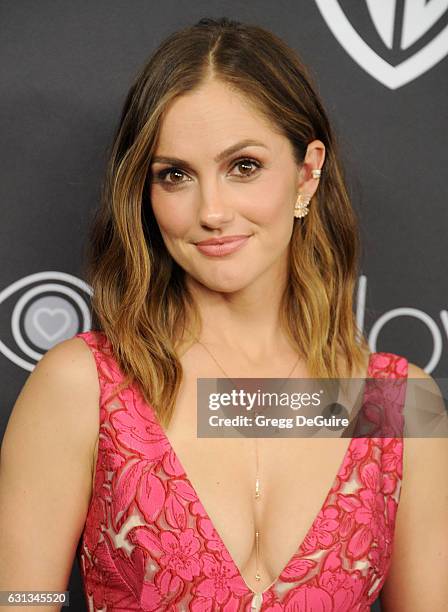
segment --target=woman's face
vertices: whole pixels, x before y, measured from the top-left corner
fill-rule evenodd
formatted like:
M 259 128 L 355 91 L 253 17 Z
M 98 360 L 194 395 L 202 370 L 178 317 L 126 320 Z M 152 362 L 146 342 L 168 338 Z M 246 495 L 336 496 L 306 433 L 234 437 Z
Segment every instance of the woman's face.
M 299 188 L 300 170 L 295 161 L 289 140 L 273 131 L 263 117 L 246 105 L 240 95 L 218 81 L 210 81 L 199 89 L 174 100 L 165 115 L 151 165 L 151 203 L 165 244 L 172 257 L 187 272 L 187 277 L 214 291 L 231 292 L 243 289 L 263 278 L 270 286 L 283 278 L 286 272 L 287 250 L 294 223 L 294 208 Z M 240 241 L 237 249 L 227 253 L 224 247 L 215 247 L 216 253 L 200 251 L 196 243 L 210 239 L 229 236 L 246 236 L 245 241 Z M 258 141 L 251 144 L 242 141 Z

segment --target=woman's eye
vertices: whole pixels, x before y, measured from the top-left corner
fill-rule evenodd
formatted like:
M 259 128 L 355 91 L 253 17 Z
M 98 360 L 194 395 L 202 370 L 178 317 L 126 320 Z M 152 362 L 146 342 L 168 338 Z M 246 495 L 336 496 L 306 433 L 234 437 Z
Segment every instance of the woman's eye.
M 180 175 L 178 174 L 184 175 L 183 171 L 179 169 L 174 167 L 172 167 L 162 170 L 156 174 L 157 178 L 159 182 L 164 182 L 168 184 L 174 185 L 179 183 L 183 181 L 165 181 L 166 176 L 175 174 Z
M 239 167 L 237 166 L 246 167 L 255 166 L 256 170 L 254 171 L 248 172 L 244 172 L 239 176 L 245 176 L 249 177 L 256 173 L 256 172 L 261 166 L 262 165 L 254 160 L 248 158 L 244 158 L 236 161 L 233 167 Z

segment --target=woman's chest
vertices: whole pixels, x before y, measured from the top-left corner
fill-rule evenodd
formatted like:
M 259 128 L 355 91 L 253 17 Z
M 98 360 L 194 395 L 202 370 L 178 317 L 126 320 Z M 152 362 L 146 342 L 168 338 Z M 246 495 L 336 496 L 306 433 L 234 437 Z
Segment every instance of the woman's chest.
M 348 438 L 258 438 L 248 437 L 198 438 L 197 433 L 197 416 L 195 386 L 184 385 L 183 392 L 179 393 L 173 418 L 165 433 L 165 438 L 196 494 L 213 526 L 249 588 L 255 591 L 264 590 L 279 576 L 308 533 L 334 483 L 350 442 Z M 258 568 L 262 580 L 254 579 Z
M 146 580 L 156 579 L 159 571 L 168 568 L 188 584 L 199 583 L 209 586 L 210 579 L 220 589 L 224 579 L 241 593 L 240 577 L 253 592 L 268 591 L 266 597 L 273 595 L 272 585 L 282 593 L 303 583 L 304 590 L 322 576 L 335 591 L 348 567 L 363 589 L 365 578 L 375 588 L 382 575 L 390 546 L 394 518 L 400 487 L 400 444 L 393 441 L 339 438 L 197 438 L 196 380 L 187 376 L 177 397 L 173 417 L 168 427 L 163 429 L 156 422 L 153 411 L 133 389 L 102 406 L 99 456 L 93 461 L 97 466 L 97 484 L 89 518 L 90 538 L 107 528 L 113 544 L 130 555 L 144 552 Z M 259 533 L 258 567 L 255 534 Z M 255 484 L 257 473 L 260 483 L 258 499 Z M 257 566 L 262 580 L 255 580 Z

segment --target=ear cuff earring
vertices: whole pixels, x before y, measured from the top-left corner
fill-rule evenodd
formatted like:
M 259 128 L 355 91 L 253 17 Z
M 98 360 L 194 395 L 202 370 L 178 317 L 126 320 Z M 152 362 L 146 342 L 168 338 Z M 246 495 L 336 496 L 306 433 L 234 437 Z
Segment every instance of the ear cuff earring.
M 297 218 L 301 218 L 306 216 L 309 211 L 308 206 L 312 196 L 305 194 L 299 194 L 294 210 L 294 216 Z M 321 169 L 313 169 L 312 174 L 313 178 L 318 179 L 321 175 Z

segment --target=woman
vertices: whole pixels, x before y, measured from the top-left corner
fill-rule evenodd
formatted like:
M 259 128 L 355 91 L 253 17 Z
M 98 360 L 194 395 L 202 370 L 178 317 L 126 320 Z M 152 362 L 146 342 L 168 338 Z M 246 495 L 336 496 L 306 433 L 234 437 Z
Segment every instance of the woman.
M 112 149 L 101 209 L 92 231 L 88 274 L 93 290 L 94 331 L 85 331 L 49 350 L 27 382 L 15 406 L 3 446 L 1 525 L 5 534 L 0 577 L 1 588 L 65 589 L 76 546 L 89 610 L 313 610 L 366 611 L 381 591 L 385 610 L 442 610 L 448 599 L 446 572 L 447 517 L 442 515 L 448 486 L 434 464 L 447 466 L 444 441 L 424 446 L 397 438 L 260 438 L 197 438 L 197 378 L 378 377 L 428 377 L 421 369 L 394 353 L 371 353 L 357 329 L 352 310 L 359 252 L 356 220 L 346 190 L 334 134 L 304 66 L 290 48 L 268 31 L 231 21 L 206 19 L 172 35 L 154 53 L 129 92 Z M 419 467 L 426 458 L 431 464 L 431 488 Z M 435 536 L 428 538 L 426 526 L 430 517 Z M 403 460 L 406 474 L 400 500 Z

